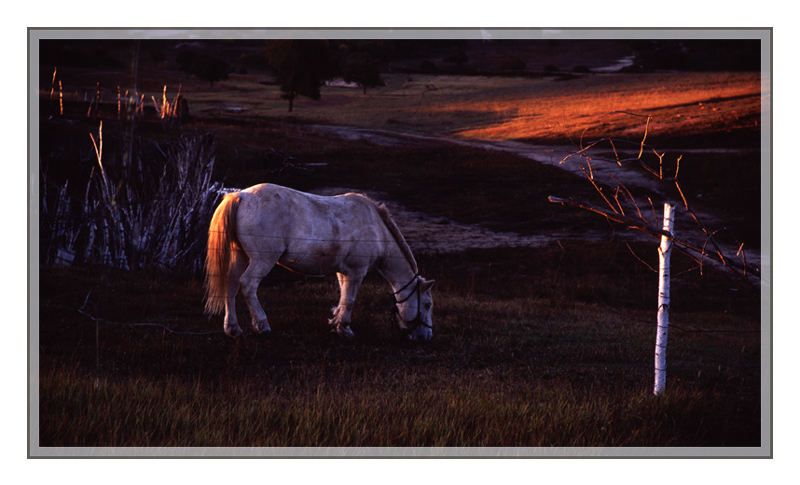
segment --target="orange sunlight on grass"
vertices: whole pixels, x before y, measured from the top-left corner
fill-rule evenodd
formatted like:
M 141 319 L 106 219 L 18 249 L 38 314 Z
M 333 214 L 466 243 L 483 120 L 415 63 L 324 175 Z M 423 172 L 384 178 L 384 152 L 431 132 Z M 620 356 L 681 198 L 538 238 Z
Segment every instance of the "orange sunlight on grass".
M 230 81 L 219 82 L 220 88 L 209 91 L 205 84 L 183 88 L 192 103 L 192 112 L 208 116 L 262 116 L 325 124 L 485 140 L 523 140 L 535 142 L 577 143 L 581 139 L 611 136 L 642 139 L 647 116 L 652 116 L 647 132 L 655 136 L 731 130 L 758 123 L 761 107 L 761 75 L 757 73 L 654 73 L 650 74 L 597 74 L 564 78 L 489 77 L 446 75 L 384 75 L 386 86 L 363 93 L 360 89 L 324 87 L 320 101 L 297 98 L 293 113 L 287 113 L 287 102 L 281 98 L 278 86 L 259 85 L 252 76 L 232 76 Z
M 575 83 L 584 84 L 573 95 L 565 96 L 564 88 L 555 82 L 534 87 L 530 91 L 491 106 L 484 104 L 461 104 L 441 108 L 447 110 L 492 112 L 488 118 L 497 120 L 483 126 L 467 127 L 457 132 L 460 137 L 492 140 L 573 138 L 611 133 L 641 136 L 645 122 L 622 112 L 654 117 L 649 130 L 665 135 L 680 128 L 685 131 L 688 125 L 720 124 L 733 126 L 741 117 L 761 113 L 761 90 L 759 74 L 726 74 L 697 76 L 677 73 L 604 77 L 598 76 L 570 82 L 569 89 L 576 89 Z

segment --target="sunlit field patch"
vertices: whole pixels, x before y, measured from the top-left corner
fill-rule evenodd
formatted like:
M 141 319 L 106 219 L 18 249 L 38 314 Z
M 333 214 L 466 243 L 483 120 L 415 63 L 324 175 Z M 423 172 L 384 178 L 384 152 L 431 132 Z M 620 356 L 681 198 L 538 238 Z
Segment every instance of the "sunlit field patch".
M 320 101 L 300 100 L 300 107 L 293 114 L 297 119 L 329 124 L 377 128 L 388 127 L 426 133 L 454 134 L 464 138 L 502 140 L 521 139 L 545 142 L 562 142 L 609 133 L 639 138 L 644 134 L 643 120 L 617 114 L 621 112 L 652 117 L 651 136 L 674 136 L 678 133 L 700 133 L 712 126 L 724 129 L 742 128 L 757 122 L 761 107 L 761 76 L 757 73 L 659 73 L 655 74 L 617 74 L 595 75 L 559 81 L 551 77 L 533 78 L 445 76 L 414 75 L 412 82 L 399 75 L 386 76 L 386 86 L 363 94 L 358 89 L 326 88 Z M 279 116 L 287 109 L 276 85 L 237 89 L 240 82 L 229 81 L 221 93 L 193 94 L 199 112 L 231 115 L 230 106 L 248 107 L 240 114 L 248 116 Z

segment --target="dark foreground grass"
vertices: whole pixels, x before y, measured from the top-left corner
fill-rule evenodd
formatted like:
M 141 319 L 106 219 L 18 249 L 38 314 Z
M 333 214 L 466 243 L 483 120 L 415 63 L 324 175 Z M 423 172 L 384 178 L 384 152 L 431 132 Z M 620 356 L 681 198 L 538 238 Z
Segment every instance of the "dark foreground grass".
M 329 332 L 326 322 L 338 292 L 334 278 L 304 281 L 278 273 L 259 290 L 274 329 L 271 337 L 253 336 L 237 341 L 221 334 L 221 316 L 210 320 L 202 314 L 202 288 L 197 280 L 157 274 L 134 274 L 102 269 L 42 270 L 39 405 L 41 446 L 185 446 L 366 447 L 761 446 L 760 340 L 757 305 L 693 289 L 693 281 L 684 281 L 683 310 L 675 314 L 676 327 L 670 335 L 667 395 L 652 397 L 655 304 L 637 303 L 639 292 L 656 293 L 639 271 L 640 264 L 626 265 L 605 244 L 587 248 L 579 258 L 568 245 L 546 249 L 490 251 L 420 259 L 424 274 L 437 279 L 434 340 L 423 346 L 402 340 L 386 319 L 389 302 L 382 280 L 370 277 L 359 294 L 354 324 L 356 339 L 344 343 Z M 630 280 L 609 295 L 602 292 L 608 281 L 623 281 Z M 693 324 L 725 333 L 693 332 Z M 584 258 L 608 263 L 586 265 Z
M 506 381 L 482 382 L 464 374 L 442 376 L 440 370 L 423 377 L 405 373 L 388 376 L 362 375 L 351 380 L 352 391 L 343 393 L 338 385 L 313 378 L 290 383 L 291 391 L 273 387 L 256 394 L 243 383 L 223 390 L 174 377 L 161 380 L 139 378 L 97 385 L 94 380 L 71 371 L 59 370 L 46 372 L 41 379 L 42 407 L 41 445 L 46 446 L 85 447 L 103 446 L 172 447 L 492 447 L 711 446 L 721 445 L 758 446 L 757 433 L 751 423 L 758 418 L 757 410 L 734 408 L 724 396 L 704 393 L 687 385 L 672 386 L 666 397 L 657 398 L 632 390 L 603 395 L 566 384 L 556 387 L 533 381 L 523 389 Z M 432 381 L 448 387 L 431 387 Z

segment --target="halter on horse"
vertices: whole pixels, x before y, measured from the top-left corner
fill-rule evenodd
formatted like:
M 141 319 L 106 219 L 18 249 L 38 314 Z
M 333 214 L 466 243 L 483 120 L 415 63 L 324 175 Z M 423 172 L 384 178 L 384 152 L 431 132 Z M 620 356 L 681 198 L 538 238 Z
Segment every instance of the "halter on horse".
M 426 323 L 422 315 L 422 311 L 420 284 L 420 274 L 416 274 L 408 283 L 398 290 L 389 294 L 392 298 L 394 303 L 390 311 L 390 318 L 404 336 L 409 334 L 419 327 L 422 326 L 432 329 L 432 326 Z M 407 302 L 415 293 L 417 296 L 417 309 L 416 316 L 410 320 L 405 320 L 402 316 L 398 305 Z M 413 290 L 403 299 L 397 300 L 396 296 L 415 283 L 416 284 Z

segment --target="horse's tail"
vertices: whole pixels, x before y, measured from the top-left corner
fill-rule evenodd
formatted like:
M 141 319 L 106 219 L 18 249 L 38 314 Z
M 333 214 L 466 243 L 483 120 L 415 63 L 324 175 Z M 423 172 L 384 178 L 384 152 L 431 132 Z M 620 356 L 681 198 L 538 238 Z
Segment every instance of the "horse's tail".
M 236 217 L 241 198 L 240 193 L 230 193 L 225 195 L 222 201 L 217 208 L 212 218 L 209 228 L 208 244 L 205 269 L 205 283 L 206 295 L 205 312 L 210 315 L 221 313 L 224 309 L 230 280 L 229 276 L 230 270 L 237 257 L 243 257 L 242 250 L 236 231 Z

